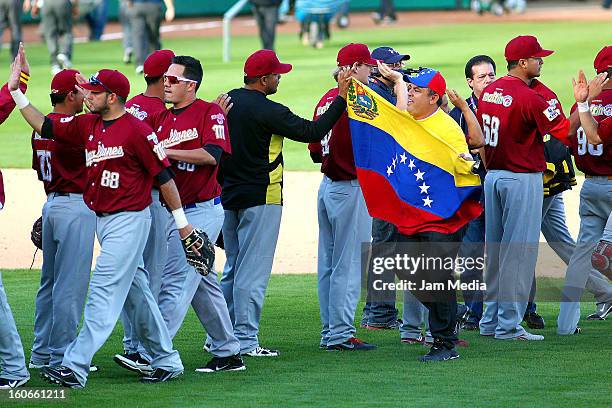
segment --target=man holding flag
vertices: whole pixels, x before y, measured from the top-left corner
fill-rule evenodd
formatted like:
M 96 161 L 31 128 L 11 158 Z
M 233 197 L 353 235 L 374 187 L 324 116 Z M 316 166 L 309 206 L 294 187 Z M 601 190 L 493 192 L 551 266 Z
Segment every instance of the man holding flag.
M 454 263 L 466 224 L 483 212 L 479 203 L 480 183 L 478 176 L 471 173 L 472 164 L 464 135 L 459 126 L 440 108 L 446 88 L 445 80 L 438 71 L 426 67 L 414 76 L 403 76 L 380 65 L 380 73 L 396 82 L 397 107 L 410 113 L 400 112 L 366 87 L 354 81 L 348 95 L 348 108 L 357 173 L 370 214 L 396 225 L 398 229 L 394 241 L 398 243 L 410 243 L 402 247 L 413 260 L 448 259 Z M 453 267 L 443 267 L 439 262 L 428 262 L 408 275 L 396 263 L 395 268 L 400 278 L 409 280 L 407 286 L 429 310 L 429 323 L 434 343 L 428 354 L 422 357 L 421 361 L 443 361 L 459 358 L 454 346 L 457 339 L 455 331 L 457 303 L 452 277 Z M 403 84 L 404 80 L 409 83 L 408 88 Z

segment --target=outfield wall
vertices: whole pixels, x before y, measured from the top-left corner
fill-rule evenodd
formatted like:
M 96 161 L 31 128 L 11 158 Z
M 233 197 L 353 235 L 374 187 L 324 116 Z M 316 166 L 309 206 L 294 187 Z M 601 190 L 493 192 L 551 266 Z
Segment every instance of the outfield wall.
M 236 0 L 175 0 L 176 17 L 215 16 L 220 16 L 238 1 Z M 435 10 L 465 8 L 469 6 L 469 0 L 395 0 L 395 5 L 398 10 Z M 350 0 L 350 7 L 351 11 L 367 11 L 376 9 L 379 5 L 379 0 Z M 118 15 L 118 1 L 108 0 L 108 16 L 109 20 L 116 20 Z M 34 20 L 28 15 L 23 16 L 23 22 L 31 22 Z M 242 14 L 251 12 L 248 7 L 243 10 Z M 81 0 L 81 3 L 86 3 L 94 0 Z

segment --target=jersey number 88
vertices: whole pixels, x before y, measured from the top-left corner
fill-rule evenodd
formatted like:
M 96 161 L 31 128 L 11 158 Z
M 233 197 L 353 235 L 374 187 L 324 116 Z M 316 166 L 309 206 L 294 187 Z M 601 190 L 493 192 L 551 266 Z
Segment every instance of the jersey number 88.
M 117 172 L 111 172 L 105 169 L 102 173 L 101 182 L 101 186 L 110 188 L 115 189 L 119 187 L 119 180 L 120 174 Z
M 499 130 L 500 122 L 499 118 L 495 116 L 490 116 L 486 114 L 482 114 L 482 118 L 483 128 L 485 135 L 485 145 L 489 145 L 489 146 L 493 147 L 497 146 L 498 142 L 498 134 Z

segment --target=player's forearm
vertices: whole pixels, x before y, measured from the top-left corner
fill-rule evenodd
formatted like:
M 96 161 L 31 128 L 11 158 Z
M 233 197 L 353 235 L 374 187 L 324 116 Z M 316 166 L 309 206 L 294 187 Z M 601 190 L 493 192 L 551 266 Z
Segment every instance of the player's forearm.
M 202 148 L 197 149 L 187 150 L 166 149 L 166 153 L 169 159 L 180 161 L 201 166 L 208 165 L 214 166 L 217 165 L 217 161 L 215 159 L 212 155 Z
M 20 89 L 11 92 L 12 97 L 24 118 L 33 129 L 35 131 L 40 134 L 44 122 L 45 116 L 33 106 L 21 91 Z
M 481 126 L 478 122 L 477 118 L 472 110 L 466 105 L 462 111 L 468 130 L 468 143 L 469 147 L 473 149 L 483 147 L 485 141 Z
M 401 81 L 395 82 L 394 89 L 397 98 L 396 101 L 396 106 L 398 109 L 403 111 L 407 110 L 407 103 L 408 99 L 407 88 L 406 83 L 401 78 Z
M 598 123 L 593 117 L 590 111 L 591 110 L 581 111 L 578 108 L 579 114 L 580 122 L 584 131 L 586 136 L 589 143 L 597 145 L 602 143 L 602 141 L 598 134 Z
M 193 226 L 189 224 L 183 210 L 179 194 L 174 180 L 171 179 L 165 183 L 160 185 L 160 192 L 168 208 L 170 209 L 175 221 L 180 236 L 183 238 L 189 234 L 193 230 Z

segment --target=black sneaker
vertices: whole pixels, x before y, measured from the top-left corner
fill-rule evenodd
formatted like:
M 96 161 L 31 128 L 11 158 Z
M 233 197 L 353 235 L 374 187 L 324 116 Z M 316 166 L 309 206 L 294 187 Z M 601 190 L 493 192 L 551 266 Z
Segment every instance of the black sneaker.
M 144 376 L 139 380 L 143 383 L 155 383 L 168 381 L 173 379 L 183 374 L 183 370 L 172 372 L 160 368 L 156 368 L 150 375 Z
M 40 373 L 42 378 L 51 383 L 58 384 L 61 386 L 71 388 L 83 388 L 83 387 L 76 377 L 73 371 L 69 368 L 62 366 L 56 367 L 43 367 Z
M 373 350 L 377 348 L 377 346 L 364 342 L 356 337 L 352 337 L 345 342 L 340 344 L 328 345 L 327 350 L 332 351 L 366 351 Z
M 13 389 L 21 386 L 25 384 L 29 381 L 29 379 L 13 380 L 2 378 L 0 378 L 0 390 L 4 390 Z
M 140 353 L 136 352 L 137 353 L 132 353 L 116 354 L 113 359 L 118 365 L 126 369 L 131 371 L 136 372 L 142 375 L 150 375 L 153 371 L 150 361 L 142 357 Z
M 460 331 L 463 325 L 468 319 L 470 315 L 470 311 L 469 307 L 463 304 L 457 304 L 457 310 L 456 319 L 455 332 L 457 335 Z
M 450 349 L 440 345 L 434 344 L 428 353 L 420 358 L 420 361 L 425 362 L 435 362 L 451 360 L 459 358 L 459 355 L 454 348 Z
M 523 320 L 527 325 L 529 328 L 534 329 L 544 329 L 545 325 L 544 319 L 536 312 L 525 313 Z
M 462 328 L 464 330 L 470 331 L 474 331 L 479 330 L 479 322 L 474 320 L 468 319 L 467 321 L 463 323 Z
M 195 372 L 208 373 L 224 371 L 242 371 L 246 370 L 246 366 L 245 366 L 243 361 L 239 354 L 227 357 L 214 357 L 208 362 L 206 366 L 199 368 L 195 368 Z

